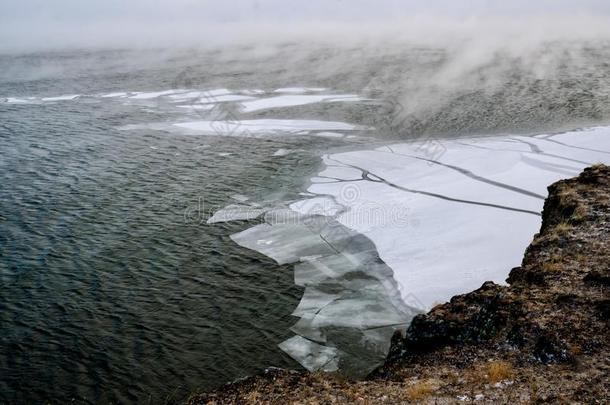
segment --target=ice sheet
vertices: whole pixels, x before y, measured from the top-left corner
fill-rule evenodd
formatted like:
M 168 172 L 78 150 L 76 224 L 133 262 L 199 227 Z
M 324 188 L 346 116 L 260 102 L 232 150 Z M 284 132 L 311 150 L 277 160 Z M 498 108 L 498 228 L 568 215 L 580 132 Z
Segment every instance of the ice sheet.
M 486 280 L 502 283 L 512 267 L 519 265 L 525 249 L 540 226 L 540 214 L 548 185 L 562 178 L 575 176 L 586 166 L 599 162 L 610 163 L 610 128 L 594 128 L 589 130 L 561 134 L 531 137 L 523 136 L 449 140 L 443 140 L 441 153 L 434 154 L 415 143 L 397 144 L 370 150 L 348 152 L 325 156 L 327 166 L 319 177 L 337 179 L 333 182 L 315 182 L 307 189 L 310 193 L 332 197 L 348 209 L 334 217 L 342 224 L 365 235 L 373 241 L 381 258 L 392 268 L 405 302 L 415 300 L 428 308 L 453 296 L 479 287 Z M 291 207 L 303 214 L 307 212 L 308 205 L 295 203 Z

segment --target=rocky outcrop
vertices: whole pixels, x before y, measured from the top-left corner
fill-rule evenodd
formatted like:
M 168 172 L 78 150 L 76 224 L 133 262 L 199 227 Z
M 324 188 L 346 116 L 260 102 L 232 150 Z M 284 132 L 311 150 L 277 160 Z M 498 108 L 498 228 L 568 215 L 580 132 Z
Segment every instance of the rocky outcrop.
M 527 249 L 521 266 L 511 270 L 505 287 L 488 281 L 473 292 L 453 297 L 450 302 L 436 306 L 429 313 L 416 316 L 405 334 L 394 336 L 386 364 L 374 372 L 367 381 L 346 381 L 334 376 L 274 370 L 222 388 L 216 392 L 191 398 L 191 403 L 293 403 L 346 403 L 359 402 L 378 403 L 460 403 L 465 400 L 498 403 L 566 402 L 571 403 L 608 403 L 610 399 L 610 347 L 608 338 L 610 305 L 610 168 L 599 165 L 587 169 L 577 178 L 558 182 L 549 187 L 549 196 L 545 203 L 541 229 Z

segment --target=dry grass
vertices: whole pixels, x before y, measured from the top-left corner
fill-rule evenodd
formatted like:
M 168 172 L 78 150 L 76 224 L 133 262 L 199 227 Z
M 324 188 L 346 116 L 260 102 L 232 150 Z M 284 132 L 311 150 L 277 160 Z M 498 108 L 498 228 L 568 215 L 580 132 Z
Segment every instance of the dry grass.
M 548 272 L 557 272 L 561 270 L 562 269 L 562 265 L 560 263 L 552 262 L 544 262 L 541 267 L 543 271 Z
M 569 233 L 574 227 L 570 223 L 566 222 L 560 222 L 552 228 L 548 230 L 544 236 L 537 237 L 538 240 L 536 244 L 538 244 L 543 241 L 554 242 L 558 240 L 562 237 Z
M 490 382 L 493 383 L 499 382 L 511 378 L 513 374 L 513 370 L 511 365 L 504 361 L 493 361 L 488 364 L 487 371 L 487 375 Z
M 258 391 L 252 391 L 248 393 L 244 398 L 248 403 L 258 403 L 262 396 Z
M 582 354 L 582 348 L 580 345 L 576 344 L 573 344 L 569 346 L 571 353 L 574 355 L 578 355 Z
M 432 394 L 433 390 L 433 386 L 427 381 L 419 381 L 414 384 L 410 386 L 406 389 L 406 395 L 408 400 L 413 401 L 419 401 L 427 397 Z
M 578 193 L 576 191 L 573 187 L 566 186 L 564 185 L 558 194 L 560 200 L 560 204 L 565 207 L 575 204 L 579 199 Z
M 564 234 L 568 232 L 573 229 L 573 225 L 570 224 L 565 222 L 559 222 L 554 228 L 554 232 L 558 233 L 559 234 Z
M 561 271 L 564 267 L 565 257 L 562 252 L 555 252 L 550 255 L 548 259 L 544 261 L 541 265 L 541 269 L 544 271 L 551 272 Z
M 580 222 L 584 221 L 587 217 L 588 215 L 588 211 L 587 207 L 583 204 L 579 204 L 575 209 L 572 215 L 571 220 L 571 221 Z

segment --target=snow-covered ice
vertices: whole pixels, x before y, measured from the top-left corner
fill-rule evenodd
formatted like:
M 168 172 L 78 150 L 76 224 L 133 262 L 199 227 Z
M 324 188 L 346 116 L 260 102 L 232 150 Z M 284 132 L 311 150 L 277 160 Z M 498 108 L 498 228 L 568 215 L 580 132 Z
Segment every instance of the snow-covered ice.
M 336 179 L 328 182 L 313 181 L 307 192 L 332 198 L 347 208 L 333 217 L 342 224 L 365 235 L 373 241 L 381 258 L 392 268 L 404 300 L 414 297 L 426 307 L 431 307 L 435 302 L 448 300 L 451 296 L 478 288 L 486 279 L 502 283 L 512 267 L 519 265 L 525 249 L 538 229 L 547 186 L 562 178 L 575 176 L 585 167 L 598 162 L 610 162 L 610 128 L 594 128 L 584 131 L 531 137 L 521 136 L 452 140 L 443 140 L 441 154 L 433 155 L 416 143 L 405 143 L 381 147 L 376 149 L 327 155 L 323 158 L 327 166 L 317 178 Z M 290 206 L 304 215 L 309 211 L 310 205 L 295 203 Z

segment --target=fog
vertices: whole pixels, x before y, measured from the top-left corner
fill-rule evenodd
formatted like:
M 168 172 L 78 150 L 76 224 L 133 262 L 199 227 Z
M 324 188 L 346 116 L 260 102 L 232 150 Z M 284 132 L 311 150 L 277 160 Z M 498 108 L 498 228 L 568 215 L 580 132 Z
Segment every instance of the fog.
M 127 49 L 132 53 L 109 57 L 47 58 L 34 65 L 31 59 L 5 59 L 0 70 L 0 79 L 21 80 L 72 76 L 96 69 L 105 73 L 121 70 L 164 68 L 172 78 L 164 86 L 261 86 L 318 85 L 355 92 L 383 100 L 380 112 L 370 116 L 383 118 L 383 122 L 369 122 L 383 133 L 463 133 L 572 128 L 581 124 L 610 122 L 610 2 L 553 0 L 529 1 L 490 1 L 336 0 L 288 1 L 272 0 L 219 2 L 187 0 L 79 1 L 6 0 L 0 3 L 0 52 L 11 54 L 37 51 Z M 232 74 L 250 82 L 231 83 Z M 211 77 L 222 78 L 216 83 L 203 82 Z M 190 72 L 187 83 L 182 83 L 185 71 Z
M 513 27 L 518 34 L 532 30 L 537 35 L 549 30 L 553 36 L 562 33 L 566 36 L 590 35 L 608 25 L 605 20 L 610 16 L 610 3 L 600 0 L 569 1 L 565 0 L 509 1 L 472 0 L 467 2 L 448 0 L 419 1 L 411 0 L 239 0 L 230 2 L 198 0 L 96 0 L 90 1 L 68 0 L 5 0 L 0 3 L 0 51 L 9 52 L 72 48 L 115 48 L 146 47 L 227 46 L 234 44 L 287 41 L 354 40 L 407 39 L 416 41 L 452 38 L 456 35 L 495 35 Z

